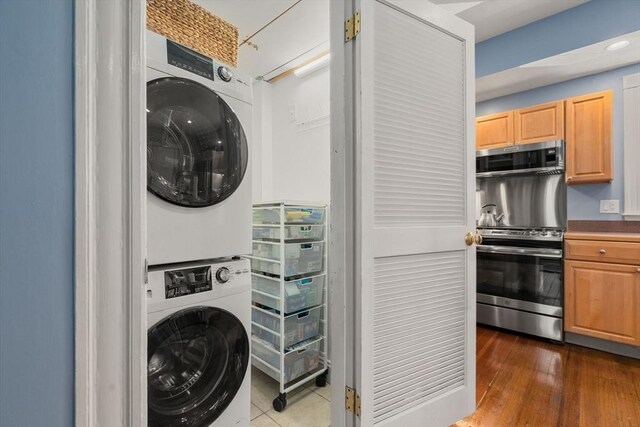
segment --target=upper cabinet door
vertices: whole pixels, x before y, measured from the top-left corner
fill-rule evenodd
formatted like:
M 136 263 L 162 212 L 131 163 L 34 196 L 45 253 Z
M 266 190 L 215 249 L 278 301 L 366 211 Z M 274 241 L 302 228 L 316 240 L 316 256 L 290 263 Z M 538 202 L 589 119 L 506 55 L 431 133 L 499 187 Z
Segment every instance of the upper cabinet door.
M 514 122 L 513 111 L 508 111 L 476 118 L 476 149 L 480 150 L 505 146 L 514 145 Z
M 612 178 L 612 91 L 605 91 L 566 99 L 566 179 L 568 184 L 610 182 Z
M 515 130 L 515 144 L 522 144 L 554 140 L 564 139 L 564 101 L 558 101 L 516 110 L 514 114 Z

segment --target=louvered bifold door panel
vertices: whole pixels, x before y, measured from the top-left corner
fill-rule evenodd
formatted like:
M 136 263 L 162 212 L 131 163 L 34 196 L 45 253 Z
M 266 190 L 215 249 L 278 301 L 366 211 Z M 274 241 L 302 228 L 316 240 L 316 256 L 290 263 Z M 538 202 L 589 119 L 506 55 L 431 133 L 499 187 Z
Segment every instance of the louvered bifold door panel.
M 360 198 L 362 213 L 359 223 L 361 228 L 362 350 L 360 387 L 362 406 L 360 426 L 443 425 L 457 420 L 456 416 L 468 414 L 474 403 L 473 336 L 475 302 L 473 298 L 475 261 L 473 249 L 464 245 L 465 232 L 474 230 L 473 188 L 475 163 L 471 105 L 473 94 L 465 83 L 471 75 L 465 64 L 474 61 L 467 40 L 472 40 L 473 29 L 460 21 L 465 33 L 465 39 L 424 20 L 441 13 L 409 0 L 387 1 L 362 1 L 361 45 L 362 49 L 362 135 L 361 139 L 362 171 Z M 421 18 L 412 11 L 424 12 Z
M 465 251 L 428 254 L 375 259 L 374 270 L 374 368 L 373 419 L 376 424 L 463 385 L 465 381 L 465 270 L 459 267 L 465 264 Z
M 373 100 L 374 165 L 375 195 L 374 199 L 375 221 L 376 226 L 412 226 L 442 224 L 463 225 L 465 216 L 464 195 L 465 190 L 464 133 L 465 110 L 464 83 L 464 47 L 463 42 L 423 22 L 385 5 L 378 5 L 375 14 Z

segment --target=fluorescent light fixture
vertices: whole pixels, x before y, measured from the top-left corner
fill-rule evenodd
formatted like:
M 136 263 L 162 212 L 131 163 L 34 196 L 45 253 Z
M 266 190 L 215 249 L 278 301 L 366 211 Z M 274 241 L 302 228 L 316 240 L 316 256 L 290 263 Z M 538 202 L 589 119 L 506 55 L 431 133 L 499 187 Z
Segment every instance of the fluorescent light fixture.
M 620 40 L 622 41 L 618 41 L 611 44 L 606 47 L 606 50 L 611 51 L 622 49 L 628 46 L 631 43 L 627 40 Z
M 330 54 L 326 52 L 326 54 L 317 59 L 294 70 L 295 75 L 298 77 L 302 77 L 315 71 L 327 65 L 330 58 Z

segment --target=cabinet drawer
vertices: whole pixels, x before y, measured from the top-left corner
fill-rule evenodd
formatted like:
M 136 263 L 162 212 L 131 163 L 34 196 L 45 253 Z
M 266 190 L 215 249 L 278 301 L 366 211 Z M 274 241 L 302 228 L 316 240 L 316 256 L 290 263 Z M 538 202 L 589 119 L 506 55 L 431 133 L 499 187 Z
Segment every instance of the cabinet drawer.
M 640 243 L 603 241 L 587 240 L 565 240 L 565 251 L 566 259 L 589 261 L 598 261 L 611 263 L 632 264 L 640 264 Z

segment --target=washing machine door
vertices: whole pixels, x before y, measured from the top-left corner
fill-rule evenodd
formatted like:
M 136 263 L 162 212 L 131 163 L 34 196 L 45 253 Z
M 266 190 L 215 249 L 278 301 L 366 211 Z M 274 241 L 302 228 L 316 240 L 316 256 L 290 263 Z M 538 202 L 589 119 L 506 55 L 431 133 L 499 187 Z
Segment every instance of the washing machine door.
M 229 312 L 218 308 L 208 307 L 193 307 L 178 312 L 166 318 L 148 331 L 148 426 L 199 426 L 208 426 L 216 420 L 234 398 L 241 385 L 247 370 L 250 351 L 247 333 L 239 319 Z
M 167 202 L 190 208 L 212 206 L 228 198 L 241 185 L 248 163 L 248 147 L 245 133 L 234 111 L 217 93 L 203 85 L 187 79 L 172 77 L 151 80 L 147 85 L 147 189 Z

